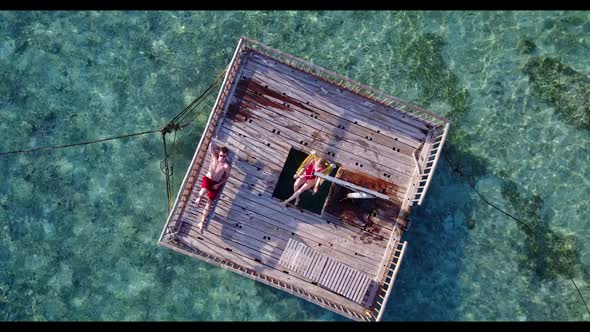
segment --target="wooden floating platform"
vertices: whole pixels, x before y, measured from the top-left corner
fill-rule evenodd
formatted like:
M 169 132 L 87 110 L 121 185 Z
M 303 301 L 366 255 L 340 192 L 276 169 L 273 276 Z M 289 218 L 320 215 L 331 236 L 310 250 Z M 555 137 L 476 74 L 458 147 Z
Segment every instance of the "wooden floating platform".
M 354 320 L 363 321 L 380 321 L 407 245 L 401 238 L 413 203 L 422 204 L 440 155 L 449 127 L 447 120 L 408 103 L 250 39 L 242 37 L 239 42 L 207 124 L 159 240 L 160 245 L 227 269 L 295 295 Z M 291 148 L 308 153 L 311 149 L 340 167 L 335 177 L 381 194 L 367 202 L 367 206 L 338 204 L 345 193 L 335 182 L 330 185 L 329 194 L 321 214 L 293 207 L 282 207 L 273 194 Z M 209 144 L 213 141 L 229 148 L 233 157 L 233 170 L 210 214 L 203 233 L 196 227 L 204 211 L 194 203 L 210 161 Z

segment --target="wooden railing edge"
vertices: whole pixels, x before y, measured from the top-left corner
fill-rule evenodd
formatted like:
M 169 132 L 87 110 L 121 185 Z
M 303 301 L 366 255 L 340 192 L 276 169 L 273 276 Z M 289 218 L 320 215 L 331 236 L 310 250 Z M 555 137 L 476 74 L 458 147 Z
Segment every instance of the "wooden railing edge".
M 420 197 L 418 200 L 418 205 L 422 205 L 423 200 L 431 182 L 433 176 L 436 170 L 437 164 L 443 149 L 443 147 L 447 137 L 450 124 L 447 122 L 444 127 L 442 135 L 435 154 L 433 164 L 427 177 L 423 190 L 419 193 Z
M 378 313 L 374 320 L 378 322 L 381 320 L 383 314 L 393 287 L 395 283 L 395 279 L 401 265 L 407 244 L 407 241 L 403 241 L 399 257 L 396 263 L 389 281 L 388 287 L 386 291 L 383 299 L 381 302 L 380 307 L 377 311 Z M 380 293 L 384 292 L 383 291 L 383 286 L 380 287 Z M 391 264 L 395 264 L 392 261 L 388 270 L 391 270 Z M 396 242 L 399 244 L 401 242 Z M 383 278 L 386 279 L 387 277 Z
M 180 237 L 175 243 L 167 242 L 160 244 L 179 253 L 187 254 L 192 257 L 196 258 L 208 263 L 231 271 L 250 278 L 286 292 L 301 298 L 333 312 L 337 313 L 356 321 L 368 321 L 371 319 L 367 315 L 333 302 L 320 296 L 314 295 L 299 287 L 294 286 L 289 283 L 264 274 L 263 273 L 240 265 L 240 264 L 229 261 L 225 259 L 202 251 L 189 245 Z
M 210 139 L 211 135 L 208 136 L 209 132 L 213 130 L 212 121 L 216 113 L 222 112 L 225 107 L 219 107 L 224 88 L 230 78 L 233 67 L 236 65 L 239 52 L 244 46 L 244 40 L 240 39 L 236 48 L 225 75 L 215 102 L 200 140 L 187 171 L 182 182 L 172 208 L 169 213 L 166 223 L 159 238 L 158 243 L 162 242 L 164 237 L 169 230 L 170 224 L 173 220 L 175 215 L 179 217 L 180 213 L 175 213 L 180 206 L 182 194 L 186 189 L 188 183 L 189 175 L 195 171 L 193 168 L 195 164 L 200 162 L 204 155 L 201 150 L 204 144 L 207 146 Z M 222 103 L 226 103 L 227 99 L 223 99 Z

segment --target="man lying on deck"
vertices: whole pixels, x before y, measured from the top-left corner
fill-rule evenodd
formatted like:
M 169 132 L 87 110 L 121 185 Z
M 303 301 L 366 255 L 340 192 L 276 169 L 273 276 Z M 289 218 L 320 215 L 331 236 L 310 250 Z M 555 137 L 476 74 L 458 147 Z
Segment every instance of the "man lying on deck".
M 220 189 L 225 182 L 229 179 L 231 169 L 231 165 L 228 161 L 228 149 L 225 147 L 218 147 L 211 143 L 209 147 L 209 150 L 211 154 L 211 160 L 208 171 L 202 180 L 201 189 L 195 201 L 195 204 L 198 209 L 201 198 L 206 191 L 208 200 L 204 210 L 201 220 L 197 226 L 202 231 L 204 223 L 210 211 L 211 205 L 216 199 Z

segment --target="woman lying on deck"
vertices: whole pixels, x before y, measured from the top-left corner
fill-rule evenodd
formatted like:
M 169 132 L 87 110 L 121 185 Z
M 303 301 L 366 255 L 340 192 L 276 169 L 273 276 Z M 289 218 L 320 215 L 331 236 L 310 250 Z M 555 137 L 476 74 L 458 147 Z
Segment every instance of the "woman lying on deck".
M 313 188 L 313 194 L 316 194 L 323 180 L 312 174 L 315 172 L 320 172 L 325 173 L 331 170 L 332 166 L 328 164 L 326 160 L 316 155 L 312 150 L 310 155 L 295 174 L 293 178 L 296 179 L 293 187 L 294 191 L 293 195 L 284 201 L 280 203 L 282 206 L 286 206 L 291 201 L 295 198 L 295 205 L 298 205 L 300 200 L 300 195 L 305 191 Z

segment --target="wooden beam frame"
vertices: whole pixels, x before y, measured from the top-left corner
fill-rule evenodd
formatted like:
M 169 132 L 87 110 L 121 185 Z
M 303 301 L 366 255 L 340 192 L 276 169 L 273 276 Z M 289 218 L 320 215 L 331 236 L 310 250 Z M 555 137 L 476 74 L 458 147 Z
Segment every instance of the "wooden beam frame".
M 345 187 L 349 189 L 363 192 L 385 200 L 389 200 L 389 196 L 357 185 L 340 179 L 323 174 L 324 173 L 314 172 L 313 175 L 329 181 Z

